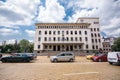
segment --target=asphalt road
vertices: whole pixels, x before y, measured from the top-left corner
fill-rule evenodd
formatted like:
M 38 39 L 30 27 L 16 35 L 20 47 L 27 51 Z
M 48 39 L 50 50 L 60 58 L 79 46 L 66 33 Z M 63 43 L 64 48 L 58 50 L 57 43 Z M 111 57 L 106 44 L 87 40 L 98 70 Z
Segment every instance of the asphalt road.
M 120 80 L 120 66 L 110 65 L 106 62 L 93 62 L 89 60 L 85 60 L 87 59 L 84 57 L 76 57 L 76 61 L 74 62 L 67 62 L 51 63 L 49 59 L 49 58 L 42 56 L 37 56 L 39 57 L 35 60 L 29 63 L 4 63 L 0 62 L 0 80 Z

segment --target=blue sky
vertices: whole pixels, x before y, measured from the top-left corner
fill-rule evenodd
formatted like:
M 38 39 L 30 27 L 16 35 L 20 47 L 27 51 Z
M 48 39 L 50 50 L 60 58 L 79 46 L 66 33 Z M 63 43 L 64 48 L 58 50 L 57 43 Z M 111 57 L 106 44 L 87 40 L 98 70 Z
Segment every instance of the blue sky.
M 0 0 L 0 41 L 7 40 L 11 40 L 15 39 L 19 40 L 23 39 L 27 39 L 31 41 L 34 41 L 35 27 L 35 25 L 34 24 L 39 22 L 41 23 L 48 22 L 52 23 L 63 22 L 72 22 L 74 23 L 77 19 L 79 17 L 99 17 L 100 19 L 100 26 L 101 34 L 104 36 L 110 37 L 108 36 L 119 37 L 120 35 L 120 0 Z

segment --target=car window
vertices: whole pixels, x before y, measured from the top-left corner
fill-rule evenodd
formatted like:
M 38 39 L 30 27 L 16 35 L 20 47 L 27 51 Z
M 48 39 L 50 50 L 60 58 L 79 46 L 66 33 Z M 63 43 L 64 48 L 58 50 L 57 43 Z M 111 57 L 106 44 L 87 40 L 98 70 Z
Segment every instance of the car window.
M 65 54 L 61 54 L 61 56 L 65 56 Z

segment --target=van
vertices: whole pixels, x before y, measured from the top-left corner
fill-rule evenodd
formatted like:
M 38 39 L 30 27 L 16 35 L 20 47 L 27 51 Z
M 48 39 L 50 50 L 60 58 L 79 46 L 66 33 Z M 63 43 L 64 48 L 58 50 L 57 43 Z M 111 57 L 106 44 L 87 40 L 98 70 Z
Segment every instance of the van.
M 71 52 L 60 52 L 62 53 L 55 55 L 57 56 L 52 56 L 50 57 L 50 61 L 53 62 L 64 61 L 68 61 L 73 62 L 75 59 L 75 57 L 73 53 Z
M 114 63 L 118 65 L 120 65 L 120 52 L 108 52 L 108 56 L 107 57 L 109 64 L 113 64 Z

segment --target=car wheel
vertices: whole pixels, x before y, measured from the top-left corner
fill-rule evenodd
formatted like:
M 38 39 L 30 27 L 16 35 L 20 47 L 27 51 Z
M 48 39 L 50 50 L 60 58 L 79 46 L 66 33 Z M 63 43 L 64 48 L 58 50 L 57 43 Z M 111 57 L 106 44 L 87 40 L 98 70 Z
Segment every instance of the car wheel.
M 111 62 L 109 62 L 109 64 L 114 64 Z
M 102 62 L 102 59 L 98 59 L 98 62 Z
M 26 60 L 24 61 L 26 62 L 30 62 L 30 60 L 28 59 Z
M 5 60 L 1 60 L 3 64 L 4 63 L 8 61 Z
M 73 62 L 73 59 L 68 60 L 71 62 Z
M 53 62 L 57 62 L 59 60 L 55 59 L 54 58 Z

